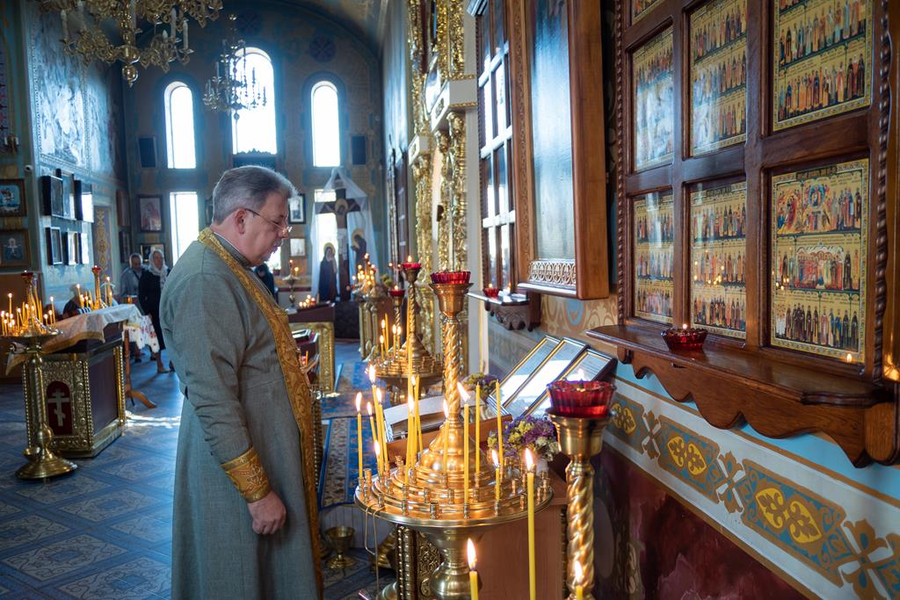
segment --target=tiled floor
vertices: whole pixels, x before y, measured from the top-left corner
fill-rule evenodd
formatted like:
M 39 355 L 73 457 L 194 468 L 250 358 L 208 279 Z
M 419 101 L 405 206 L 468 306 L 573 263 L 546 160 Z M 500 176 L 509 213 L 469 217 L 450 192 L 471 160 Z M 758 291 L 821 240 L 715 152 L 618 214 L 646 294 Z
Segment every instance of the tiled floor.
M 174 463 L 181 407 L 175 374 L 156 374 L 154 364 L 143 361 L 132 369 L 134 386 L 159 405 L 151 411 L 140 404 L 128 407 L 130 414 L 126 433 L 94 459 L 78 460 L 78 472 L 43 483 L 19 481 L 13 473 L 24 462 L 20 452 L 26 443 L 21 385 L 0 385 L 0 598 L 95 598 L 128 599 L 169 597 L 171 569 L 171 528 Z M 326 573 L 329 586 L 326 599 L 357 598 L 355 591 L 364 587 L 374 589 L 374 575 L 369 572 L 367 557 L 356 553 L 357 564 L 343 573 Z M 355 344 L 337 343 L 336 364 L 359 359 Z

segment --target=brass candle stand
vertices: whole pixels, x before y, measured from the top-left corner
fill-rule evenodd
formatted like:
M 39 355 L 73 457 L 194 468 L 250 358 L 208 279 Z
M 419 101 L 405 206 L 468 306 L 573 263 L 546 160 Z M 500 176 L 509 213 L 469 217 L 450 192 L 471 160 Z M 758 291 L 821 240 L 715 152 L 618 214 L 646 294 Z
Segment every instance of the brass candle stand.
M 289 309 L 295 309 L 297 308 L 295 292 L 295 284 L 297 279 L 292 270 L 288 276 L 282 278 L 282 281 L 288 283 L 290 292 L 289 293 Z
M 481 452 L 479 444 L 471 440 L 468 446 L 469 478 L 465 479 L 464 428 L 460 415 L 461 399 L 456 387 L 461 365 L 458 314 L 464 305 L 469 283 L 436 283 L 431 286 L 438 299 L 444 319 L 443 334 L 443 372 L 445 396 L 449 411 L 438 435 L 424 451 L 420 452 L 414 465 L 405 465 L 402 458 L 396 457 L 396 464 L 376 476 L 362 478 L 354 500 L 367 514 L 419 531 L 440 551 L 442 561 L 429 580 L 432 591 L 438 600 L 465 600 L 470 598 L 469 569 L 465 559 L 465 544 L 468 537 L 477 540 L 489 528 L 527 517 L 525 472 L 516 460 L 505 461 L 498 486 L 493 469 L 483 453 L 480 460 L 481 470 L 475 471 L 475 455 Z M 543 475 L 535 489 L 535 512 L 548 505 L 552 497 L 549 478 Z M 388 587 L 379 594 L 379 599 L 395 597 L 396 589 Z
M 406 339 L 402 346 L 393 350 L 383 361 L 373 360 L 377 377 L 386 382 L 392 389 L 391 404 L 395 406 L 406 403 L 406 392 L 408 388 L 408 379 L 412 373 L 419 378 L 421 389 L 440 381 L 443 367 L 441 361 L 430 354 L 422 343 L 417 326 L 421 309 L 414 291 L 414 285 L 421 268 L 415 264 L 404 264 L 403 269 L 408 284 L 407 313 L 407 332 Z M 401 323 L 401 316 L 403 294 L 392 290 L 390 294 L 394 305 L 395 323 Z M 410 371 L 410 353 L 412 354 Z
M 29 462 L 17 470 L 16 475 L 22 479 L 45 479 L 74 471 L 78 465 L 56 455 L 52 450 L 53 432 L 48 423 L 45 390 L 42 371 L 43 360 L 42 349 L 43 344 L 57 335 L 59 331 L 42 322 L 41 303 L 36 292 L 33 272 L 25 271 L 22 275 L 26 285 L 26 300 L 22 310 L 17 311 L 20 317 L 18 322 L 5 327 L 6 334 L 3 338 L 12 343 L 24 345 L 28 357 L 23 368 L 23 389 L 25 401 L 25 410 L 28 431 L 35 431 L 34 439 L 29 439 L 29 446 L 22 452 Z M 31 421 L 37 418 L 37 427 L 31 428 Z M 97 281 L 99 286 L 99 275 Z
M 584 600 L 594 600 L 592 590 L 594 586 L 593 487 L 594 470 L 589 460 L 602 450 L 602 434 L 610 420 L 610 413 L 603 417 L 578 417 L 564 416 L 548 411 L 549 417 L 557 429 L 560 448 L 571 460 L 566 470 L 567 492 L 567 569 L 566 582 L 570 592 L 567 600 L 576 600 L 575 589 L 577 583 L 583 586 Z M 582 567 L 581 581 L 577 581 L 574 566 L 576 559 Z

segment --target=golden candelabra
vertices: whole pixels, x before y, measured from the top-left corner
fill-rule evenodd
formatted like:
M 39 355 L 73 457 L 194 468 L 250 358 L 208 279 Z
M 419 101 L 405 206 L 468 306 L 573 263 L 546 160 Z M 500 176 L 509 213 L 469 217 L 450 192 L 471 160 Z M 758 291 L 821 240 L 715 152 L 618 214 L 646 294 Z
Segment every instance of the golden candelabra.
M 566 580 L 570 593 L 567 600 L 576 600 L 575 585 L 583 585 L 584 600 L 593 600 L 594 575 L 593 524 L 593 480 L 594 470 L 589 460 L 601 451 L 603 432 L 610 420 L 610 415 L 602 417 L 570 417 L 551 413 L 549 415 L 557 429 L 560 448 L 571 460 L 566 470 L 567 492 L 567 571 Z M 583 568 L 580 581 L 576 580 L 575 561 Z
M 132 0 L 125 2 L 102 0 L 38 0 L 42 12 L 59 11 L 62 28 L 62 42 L 68 55 L 80 54 L 87 63 L 97 58 L 107 63 L 123 62 L 122 75 L 131 87 L 138 77 L 137 64 L 144 68 L 154 64 L 167 73 L 170 63 L 176 60 L 183 64 L 187 63 L 192 52 L 189 46 L 189 17 L 204 28 L 208 20 L 215 20 L 222 7 L 222 0 Z
M 409 377 L 414 374 L 420 379 L 420 386 L 426 388 L 440 380 L 442 372 L 442 363 L 428 352 L 421 340 L 417 326 L 421 309 L 417 299 L 415 283 L 418 277 L 421 267 L 412 263 L 404 263 L 403 268 L 407 283 L 407 333 L 405 342 L 398 348 L 394 348 L 383 361 L 373 360 L 376 375 L 392 387 L 391 402 L 393 406 L 405 403 Z M 391 292 L 395 314 L 395 324 L 401 323 L 401 316 L 403 295 Z
M 45 390 L 42 373 L 43 358 L 42 345 L 60 333 L 50 326 L 41 311 L 42 304 L 37 293 L 33 273 L 26 271 L 21 273 L 26 285 L 26 300 L 9 323 L 4 317 L 3 338 L 12 343 L 24 345 L 24 351 L 28 356 L 23 371 L 23 388 L 28 429 L 32 431 L 30 425 L 33 418 L 38 420 L 33 442 L 22 452 L 29 462 L 17 470 L 16 475 L 22 479 L 44 479 L 70 472 L 76 469 L 77 465 L 63 458 L 56 456 L 52 449 L 53 433 L 48 424 Z M 10 293 L 10 314 L 12 302 Z
M 444 318 L 443 339 L 444 361 L 443 365 L 444 387 L 448 411 L 438 435 L 425 450 L 419 453 L 414 465 L 405 465 L 402 458 L 397 457 L 393 469 L 388 465 L 375 477 L 367 470 L 356 491 L 355 502 L 368 514 L 422 532 L 440 552 L 442 561 L 430 579 L 431 590 L 439 600 L 462 600 L 470 598 L 469 569 L 464 557 L 466 539 L 477 541 L 487 528 L 527 517 L 525 472 L 516 461 L 505 461 L 498 481 L 485 456 L 480 456 L 480 470 L 475 470 L 475 456 L 482 451 L 478 442 L 465 443 L 463 422 L 459 415 L 461 399 L 456 385 L 461 361 L 457 315 L 464 305 L 469 283 L 434 283 L 431 287 L 437 297 Z M 543 475 L 535 493 L 535 512 L 546 507 L 552 498 L 549 478 Z M 379 594 L 380 599 L 395 597 L 396 590 L 395 586 Z M 469 477 L 465 477 L 466 460 L 469 467 Z

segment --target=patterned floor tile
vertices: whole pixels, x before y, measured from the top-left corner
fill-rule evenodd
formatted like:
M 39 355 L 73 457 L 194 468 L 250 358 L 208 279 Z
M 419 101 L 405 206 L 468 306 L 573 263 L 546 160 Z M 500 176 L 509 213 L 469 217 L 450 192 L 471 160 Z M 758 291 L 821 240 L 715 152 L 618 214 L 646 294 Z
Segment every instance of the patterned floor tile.
M 167 463 L 155 457 L 150 459 L 144 459 L 136 461 L 122 462 L 103 468 L 103 472 L 131 481 L 136 481 L 149 478 L 165 472 L 173 471 L 174 467 L 174 463 Z
M 30 483 L 17 490 L 17 494 L 46 505 L 54 504 L 66 500 L 72 500 L 80 496 L 98 491 L 109 487 L 109 485 L 86 476 L 83 472 L 77 472 L 61 479 L 52 480 L 46 483 Z
M 4 518 L 17 513 L 21 512 L 22 509 L 10 504 L 0 501 L 0 519 Z
M 167 595 L 170 588 L 171 570 L 169 566 L 145 557 L 135 560 L 61 586 L 57 588 L 78 599 L 97 599 L 114 598 L 118 600 L 153 598 L 163 594 Z
M 122 489 L 97 497 L 59 507 L 64 511 L 94 522 L 99 522 L 122 515 L 128 512 L 136 512 L 157 503 L 157 499 L 126 489 Z
M 63 525 L 49 520 L 37 515 L 30 515 L 0 524 L 0 550 L 7 550 L 23 544 L 68 531 L 69 528 Z
M 145 483 L 150 486 L 163 490 L 174 493 L 175 478 L 174 471 L 164 476 L 146 481 Z
M 126 552 L 123 548 L 108 543 L 86 534 L 82 534 L 59 542 L 11 556 L 2 562 L 36 580 L 44 581 L 73 572 L 98 562 Z
M 146 541 L 153 543 L 158 543 L 171 538 L 172 521 L 171 516 L 171 511 L 167 517 L 160 515 L 143 515 L 114 524 L 111 527 L 116 530 L 131 536 L 135 536 Z

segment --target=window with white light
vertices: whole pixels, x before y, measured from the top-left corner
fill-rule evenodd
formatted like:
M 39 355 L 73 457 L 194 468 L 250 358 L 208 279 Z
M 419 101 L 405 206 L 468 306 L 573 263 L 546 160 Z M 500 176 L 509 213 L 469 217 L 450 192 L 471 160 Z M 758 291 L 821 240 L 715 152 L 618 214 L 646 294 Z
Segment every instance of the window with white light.
M 245 54 L 235 63 L 235 73 L 239 80 L 246 79 L 247 85 L 239 94 L 242 105 L 251 107 L 233 112 L 232 135 L 233 150 L 234 154 L 256 152 L 277 154 L 276 131 L 276 118 L 274 96 L 274 71 L 271 59 L 265 52 L 257 48 L 247 48 Z
M 193 95 L 191 89 L 183 82 L 177 81 L 170 84 L 165 91 L 164 100 L 166 123 L 167 151 L 167 159 L 168 167 L 172 169 L 192 169 L 196 168 Z
M 321 81 L 313 86 L 311 94 L 311 106 L 313 157 L 314 167 L 329 167 L 340 166 L 341 147 L 340 143 L 339 108 L 337 89 L 333 84 L 327 81 Z
M 173 192 L 169 194 L 170 205 L 172 246 L 173 250 L 172 265 L 176 262 L 191 243 L 197 239 L 200 229 L 198 200 L 196 192 Z

